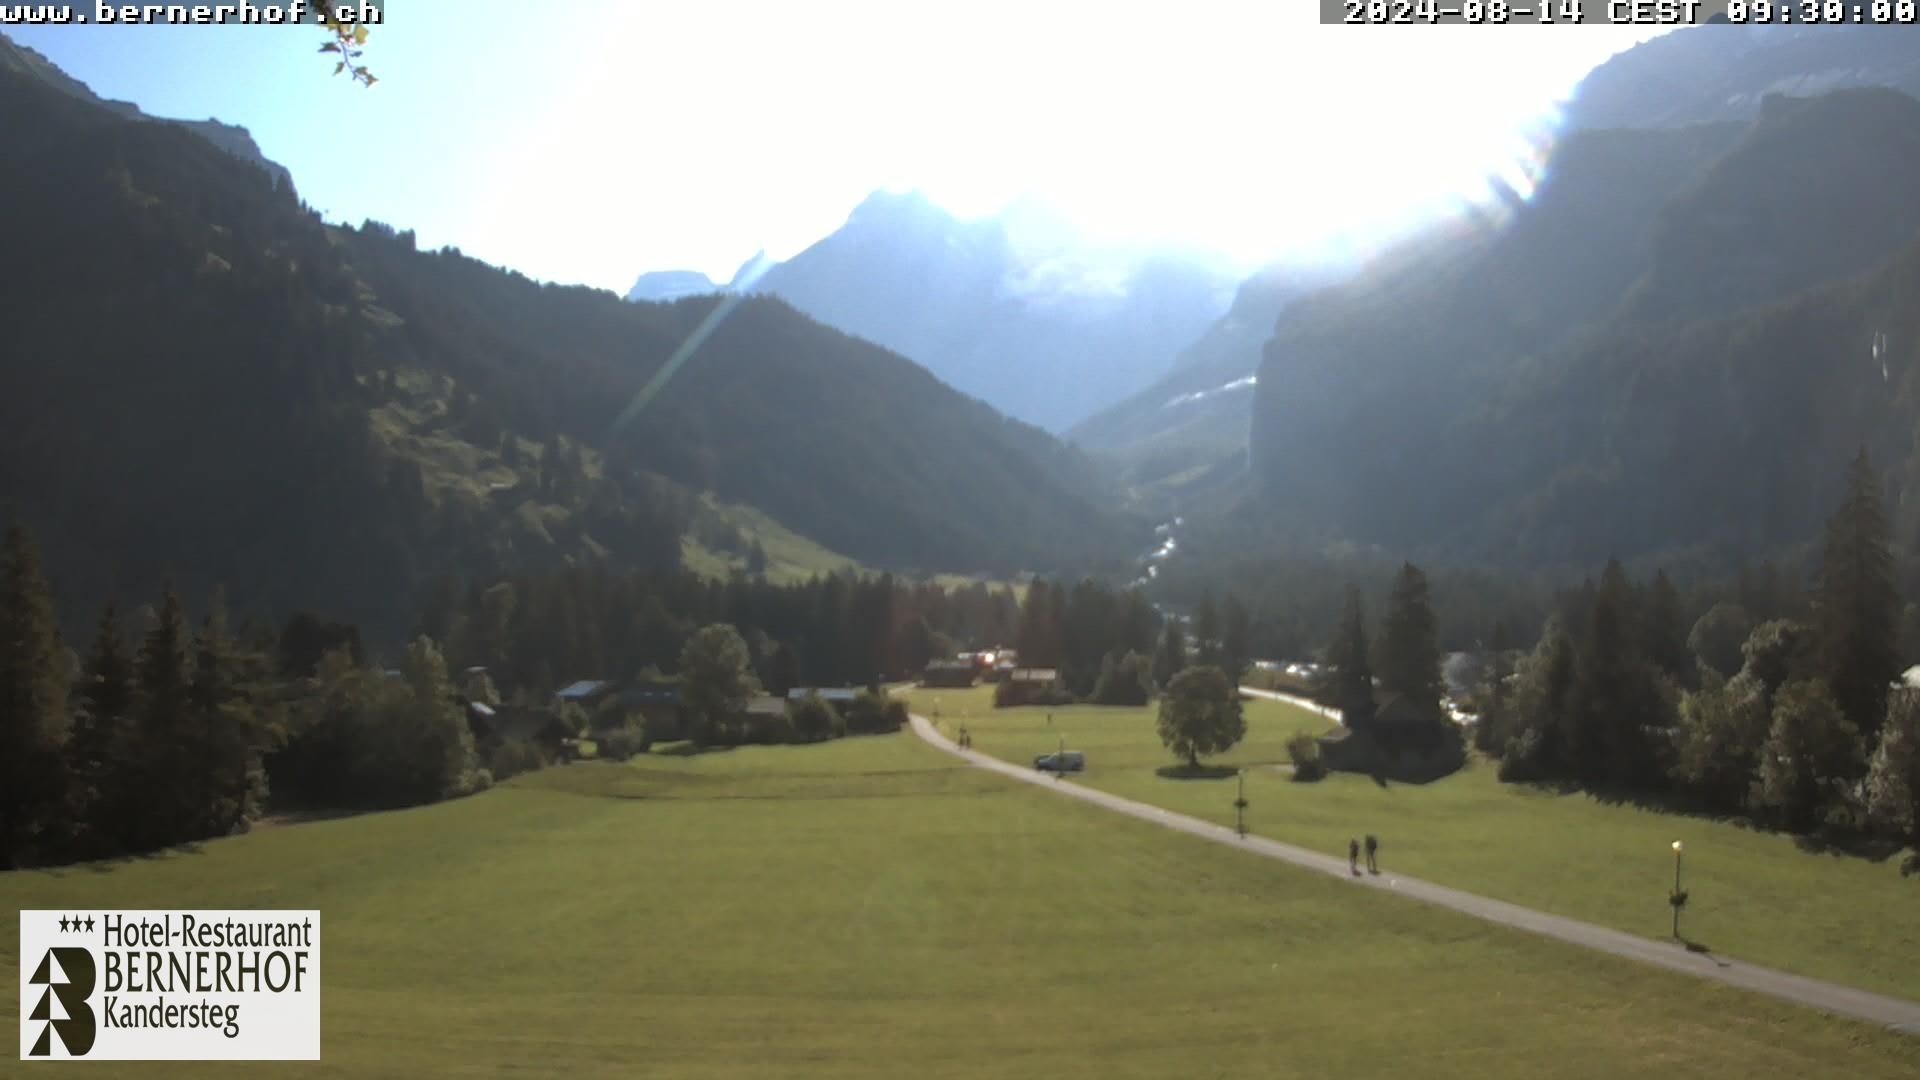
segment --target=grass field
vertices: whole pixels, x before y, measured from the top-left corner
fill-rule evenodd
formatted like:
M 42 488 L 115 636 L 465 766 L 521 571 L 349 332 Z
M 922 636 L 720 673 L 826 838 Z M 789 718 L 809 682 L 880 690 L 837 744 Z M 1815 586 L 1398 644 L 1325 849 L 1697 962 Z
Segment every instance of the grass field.
M 471 800 L 408 811 L 271 829 L 186 852 L 105 867 L 0 875 L 0 894 L 17 907 L 315 906 L 323 911 L 323 1065 L 125 1065 L 118 1075 L 563 1075 L 920 1077 L 1347 1076 L 1393 1072 L 1468 1077 L 1914 1076 L 1920 1041 L 1540 939 L 1242 855 L 968 769 L 904 734 L 820 745 L 581 764 L 528 776 Z M 18 964 L 12 933 L 0 935 L 0 963 Z
M 1600 802 L 1586 796 L 1501 784 L 1484 761 L 1430 786 L 1379 785 L 1364 777 L 1340 774 L 1317 783 L 1297 783 L 1273 766 L 1287 762 L 1285 737 L 1297 730 L 1325 731 L 1328 720 L 1280 702 L 1248 702 L 1249 737 L 1217 764 L 1248 767 L 1249 828 L 1261 835 L 1343 856 L 1348 839 L 1372 832 L 1381 837 L 1383 869 L 1652 937 L 1670 936 L 1671 841 L 1685 843 L 1684 885 L 1690 894 L 1683 935 L 1720 953 L 1806 975 L 1920 1000 L 1920 878 L 1901 878 L 1897 859 L 1880 861 L 1803 851 L 1792 839 L 1731 824 Z M 1048 710 L 994 710 L 988 689 L 915 691 L 915 710 L 929 713 L 937 696 L 946 728 L 967 724 L 979 750 L 1023 764 L 1061 744 L 1087 751 L 1089 771 L 1077 782 L 1221 823 L 1232 822 L 1235 779 L 1167 779 L 1157 771 L 1174 763 L 1155 735 L 1152 709 L 1075 708 Z

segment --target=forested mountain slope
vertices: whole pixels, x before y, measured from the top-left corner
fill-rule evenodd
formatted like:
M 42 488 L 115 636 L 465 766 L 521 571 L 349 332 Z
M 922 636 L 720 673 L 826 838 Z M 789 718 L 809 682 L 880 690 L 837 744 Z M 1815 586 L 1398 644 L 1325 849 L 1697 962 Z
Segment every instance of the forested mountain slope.
M 1267 349 L 1257 392 L 1253 455 L 1264 499 L 1333 536 L 1529 565 L 1585 564 L 1612 554 L 1649 557 L 1763 551 L 1806 539 L 1847 455 L 1860 441 L 1903 456 L 1914 418 L 1899 411 L 1898 378 L 1908 316 L 1898 265 L 1844 285 L 1910 246 L 1920 223 L 1920 103 L 1889 90 L 1853 90 L 1806 101 L 1774 100 L 1753 125 L 1577 133 L 1563 141 L 1537 194 L 1507 216 L 1453 236 L 1429 235 L 1349 284 L 1300 301 L 1285 312 Z M 1870 354 L 1880 332 L 1891 359 L 1884 377 Z
M 819 325 L 770 298 L 737 307 L 629 426 L 614 435 L 613 421 L 720 302 L 712 297 L 665 305 L 625 303 L 609 292 L 541 285 L 450 252 L 418 253 L 408 232 L 327 228 L 286 186 L 177 125 L 135 122 L 9 66 L 0 68 L 0 202 L 17 208 L 0 251 L 0 515 L 33 529 L 71 606 L 152 596 L 167 575 L 192 596 L 224 582 L 237 609 L 276 612 L 312 605 L 398 633 L 428 579 L 595 559 L 642 570 L 675 563 L 694 490 L 756 504 L 790 527 L 871 565 L 958 570 L 1042 568 L 1093 559 L 1121 538 L 1084 460 L 1048 437 L 953 391 L 907 360 Z

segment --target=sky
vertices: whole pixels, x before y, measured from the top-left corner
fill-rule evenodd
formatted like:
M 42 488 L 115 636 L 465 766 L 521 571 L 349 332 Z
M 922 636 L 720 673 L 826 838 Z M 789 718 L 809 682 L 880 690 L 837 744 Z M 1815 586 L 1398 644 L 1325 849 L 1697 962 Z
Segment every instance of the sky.
M 1587 69 L 1654 32 L 1604 26 L 1321 27 L 1316 5 L 1294 0 L 1083 1 L 1077 0 L 738 0 L 732 3 L 585 0 L 538 5 L 502 0 L 394 0 L 362 57 L 380 81 L 369 89 L 332 76 L 317 27 L 6 27 L 104 97 L 131 100 L 153 115 L 237 122 L 292 173 L 305 201 L 334 221 L 380 220 L 536 278 L 624 291 L 642 270 L 698 269 L 723 282 L 757 250 L 784 259 L 835 229 L 869 191 L 918 189 L 961 217 L 989 215 L 1017 196 L 1041 201 L 1099 240 L 1177 244 L 1220 252 L 1241 266 L 1341 252 L 1485 190 L 1489 175 L 1519 179 L 1537 152 L 1540 127 Z

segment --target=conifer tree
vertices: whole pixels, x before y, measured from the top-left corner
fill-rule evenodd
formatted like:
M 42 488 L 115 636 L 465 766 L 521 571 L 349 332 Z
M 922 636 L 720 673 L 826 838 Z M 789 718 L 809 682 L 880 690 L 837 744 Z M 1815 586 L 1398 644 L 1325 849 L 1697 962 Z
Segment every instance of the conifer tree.
M 1237 598 L 1230 594 L 1224 600 L 1223 615 L 1222 665 L 1227 675 L 1237 685 L 1246 672 L 1250 664 L 1250 619 L 1248 611 Z
M 1442 685 L 1435 619 L 1430 602 L 1429 588 L 1425 574 L 1411 563 L 1405 563 L 1396 576 L 1388 601 L 1374 658 L 1383 690 L 1404 699 L 1426 716 L 1439 717 Z
M 1064 601 L 1064 590 L 1056 588 L 1043 581 L 1036 580 L 1029 587 L 1025 604 L 1022 609 L 1016 646 L 1021 666 L 1031 668 L 1058 668 L 1063 660 L 1063 649 L 1060 606 Z
M 1646 657 L 1661 672 L 1685 687 L 1696 682 L 1697 666 L 1688 643 L 1689 628 L 1685 624 L 1678 593 L 1664 570 L 1659 570 L 1648 588 L 1642 614 L 1642 638 Z
M 194 837 L 225 835 L 255 814 L 264 789 L 256 716 L 242 684 L 242 661 L 237 643 L 227 634 L 223 601 L 217 597 L 193 644 L 193 669 L 189 690 L 189 727 L 199 752 L 187 765 L 192 781 L 184 785 L 194 792 L 191 810 Z
M 1658 782 L 1647 730 L 1660 724 L 1650 668 L 1640 651 L 1636 632 L 1639 622 L 1632 585 L 1619 561 L 1610 559 L 1593 596 L 1586 632 L 1577 649 L 1577 675 L 1568 716 L 1572 724 L 1572 754 L 1579 777 L 1588 784 L 1622 784 L 1634 786 Z
M 140 803 L 128 806 L 123 824 L 135 850 L 149 850 L 182 841 L 192 834 L 191 796 L 183 792 L 183 778 L 193 770 L 189 710 L 188 633 L 182 608 L 170 583 L 164 588 L 162 602 L 143 641 L 136 665 L 141 705 L 131 754 L 139 764 L 133 778 Z
M 110 604 L 103 609 L 83 675 L 83 707 L 77 717 L 68 757 L 73 786 L 73 802 L 83 839 L 80 854 L 84 857 L 99 857 L 121 850 L 123 838 L 115 810 L 115 801 L 132 792 L 125 758 L 127 730 L 133 704 L 132 661 L 127 652 L 115 608 Z
M 1137 652 L 1143 655 L 1149 655 L 1153 652 L 1157 639 L 1157 626 L 1159 618 L 1153 606 L 1139 589 L 1129 589 L 1122 599 L 1118 628 L 1119 646 L 1122 650 Z
M 66 652 L 61 644 L 50 591 L 42 570 L 39 553 L 23 529 L 9 528 L 0 557 L 0 869 L 15 868 L 64 839 L 61 812 L 64 793 L 60 757 L 68 732 Z
M 1178 620 L 1170 618 L 1165 621 L 1160 639 L 1155 650 L 1152 666 L 1152 674 L 1156 683 L 1163 688 L 1169 686 L 1173 678 L 1189 666 L 1187 645 L 1184 633 Z
M 1346 590 L 1345 610 L 1339 627 L 1325 652 L 1326 665 L 1331 669 L 1326 681 L 1326 693 L 1335 707 L 1341 710 L 1344 725 L 1355 731 L 1371 730 L 1375 708 L 1373 674 L 1368 655 L 1369 645 L 1361 597 L 1357 587 L 1349 585 Z
M 1880 496 L 1879 480 L 1863 448 L 1849 466 L 1844 500 L 1828 522 L 1818 592 L 1817 625 L 1822 673 L 1842 712 L 1855 727 L 1871 737 L 1885 717 L 1888 686 L 1900 675 L 1898 639 L 1902 603 L 1895 582 L 1888 523 Z
M 1222 629 L 1218 610 L 1212 592 L 1205 591 L 1195 609 L 1192 626 L 1192 641 L 1196 666 L 1225 668 L 1222 662 Z

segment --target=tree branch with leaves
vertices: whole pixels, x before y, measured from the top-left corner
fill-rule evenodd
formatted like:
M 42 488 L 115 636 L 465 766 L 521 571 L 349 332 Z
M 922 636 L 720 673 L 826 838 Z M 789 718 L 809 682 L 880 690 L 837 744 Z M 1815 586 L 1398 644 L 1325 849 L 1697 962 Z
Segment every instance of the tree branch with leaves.
M 369 34 L 365 24 L 341 20 L 337 5 L 329 0 L 316 0 L 319 21 L 331 38 L 320 47 L 320 52 L 337 54 L 335 74 L 348 73 L 352 79 L 369 88 L 379 80 L 359 61 Z

